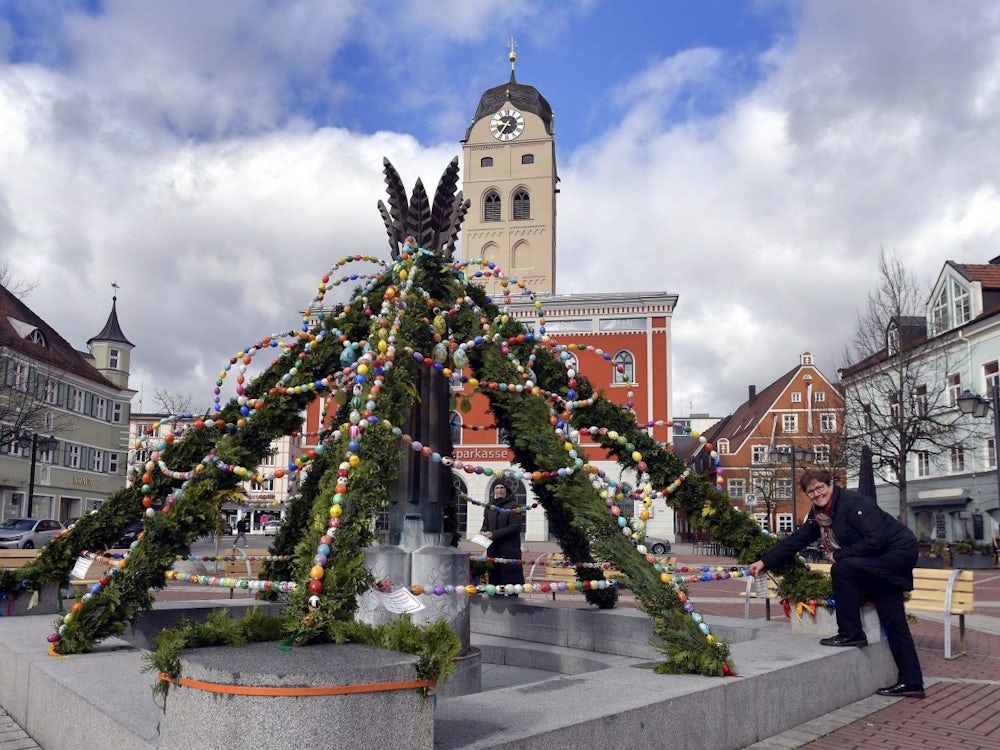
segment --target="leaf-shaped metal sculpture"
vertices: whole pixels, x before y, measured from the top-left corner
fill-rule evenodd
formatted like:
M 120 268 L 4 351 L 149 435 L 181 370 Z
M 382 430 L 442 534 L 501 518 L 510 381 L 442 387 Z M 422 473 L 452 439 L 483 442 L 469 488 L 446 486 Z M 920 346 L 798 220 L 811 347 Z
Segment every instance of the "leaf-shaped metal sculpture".
M 442 244 L 442 254 L 449 259 L 453 258 L 456 248 L 456 243 L 465 217 L 471 204 L 469 200 L 464 199 L 463 194 L 460 190 L 453 201 L 451 224 L 447 231 L 447 235 L 442 237 L 444 241 Z
M 392 219 L 391 215 L 383 202 L 379 199 L 378 204 L 379 211 L 382 216 L 387 231 L 390 250 L 390 254 L 393 260 L 399 260 L 399 245 L 405 238 L 401 236 Z
M 462 198 L 462 192 L 457 190 L 459 179 L 458 156 L 449 163 L 439 182 L 432 203 L 419 178 L 408 201 L 399 175 L 387 158 L 383 159 L 384 171 L 388 197 L 388 207 L 380 200 L 378 206 L 387 230 L 392 258 L 399 259 L 399 246 L 411 235 L 419 247 L 432 251 L 449 259 L 453 257 L 459 232 L 470 204 Z
M 411 196 L 406 224 L 406 234 L 415 238 L 419 247 L 437 251 L 435 243 L 435 229 L 431 220 L 431 208 L 429 199 L 420 179 L 418 178 Z
M 456 155 L 449 164 L 439 181 L 435 194 L 431 210 L 433 224 L 437 235 L 434 239 L 434 249 L 442 248 L 446 243 L 451 230 L 451 224 L 454 207 L 454 201 L 458 186 L 459 174 L 458 159 Z

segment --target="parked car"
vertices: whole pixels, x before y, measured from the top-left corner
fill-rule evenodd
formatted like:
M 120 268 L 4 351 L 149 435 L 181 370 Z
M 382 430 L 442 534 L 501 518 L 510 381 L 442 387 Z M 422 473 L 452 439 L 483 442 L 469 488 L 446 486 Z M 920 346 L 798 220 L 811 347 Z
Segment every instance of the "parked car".
M 659 555 L 667 554 L 671 552 L 671 544 L 668 540 L 649 537 L 646 537 L 645 541 L 645 545 L 648 550 L 654 554 Z
M 137 541 L 139 535 L 143 530 L 143 521 L 139 520 L 131 523 L 126 528 L 114 546 L 115 548 L 126 549 L 130 547 L 133 542 Z
M 268 522 L 264 527 L 264 536 L 276 536 L 281 526 L 281 522 L 274 520 Z
M 10 518 L 0 523 L 0 548 L 7 549 L 22 549 L 41 548 L 66 528 L 58 521 L 53 519 L 21 518 Z

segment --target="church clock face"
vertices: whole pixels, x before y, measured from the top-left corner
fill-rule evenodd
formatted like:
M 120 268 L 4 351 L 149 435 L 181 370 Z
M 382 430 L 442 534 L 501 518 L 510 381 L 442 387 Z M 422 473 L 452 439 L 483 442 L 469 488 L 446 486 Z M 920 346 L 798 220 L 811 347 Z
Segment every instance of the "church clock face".
M 522 114 L 516 110 L 512 109 L 500 109 L 491 119 L 490 126 L 490 130 L 494 138 L 500 141 L 511 141 L 520 136 L 524 128 L 524 118 Z

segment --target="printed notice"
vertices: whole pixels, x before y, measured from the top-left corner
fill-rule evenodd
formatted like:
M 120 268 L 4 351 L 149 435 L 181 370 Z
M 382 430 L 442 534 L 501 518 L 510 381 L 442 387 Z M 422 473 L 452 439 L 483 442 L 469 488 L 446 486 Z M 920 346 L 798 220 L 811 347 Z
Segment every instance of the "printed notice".
M 404 588 L 400 588 L 390 592 L 383 592 L 376 590 L 372 592 L 379 602 L 387 611 L 395 613 L 406 613 L 415 612 L 424 609 L 425 605 L 420 602 L 410 591 Z
M 72 577 L 80 579 L 85 579 L 90 568 L 94 560 L 82 557 L 78 557 L 71 572 Z
M 768 588 L 767 575 L 762 574 L 755 577 L 755 590 L 758 597 L 770 598 L 770 593 Z
M 487 549 L 492 543 L 492 539 L 489 538 L 481 534 L 476 534 L 470 541 Z

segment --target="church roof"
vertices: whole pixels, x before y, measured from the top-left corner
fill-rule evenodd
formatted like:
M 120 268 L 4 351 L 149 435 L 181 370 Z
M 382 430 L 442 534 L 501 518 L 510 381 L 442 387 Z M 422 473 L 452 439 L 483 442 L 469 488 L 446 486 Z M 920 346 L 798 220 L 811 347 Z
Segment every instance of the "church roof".
M 116 297 L 113 297 L 112 309 L 108 319 L 102 331 L 87 341 L 88 346 L 95 341 L 118 343 L 124 344 L 130 347 L 134 347 L 134 344 L 127 339 L 122 331 L 117 317 L 116 306 Z
M 465 141 L 469 138 L 472 128 L 482 117 L 490 117 L 498 111 L 505 102 L 509 101 L 518 109 L 523 112 L 530 112 L 540 117 L 545 125 L 546 131 L 549 135 L 553 135 L 553 114 L 551 106 L 535 87 L 518 83 L 512 70 L 509 82 L 489 89 L 482 95 L 479 105 L 470 125 L 466 132 Z

